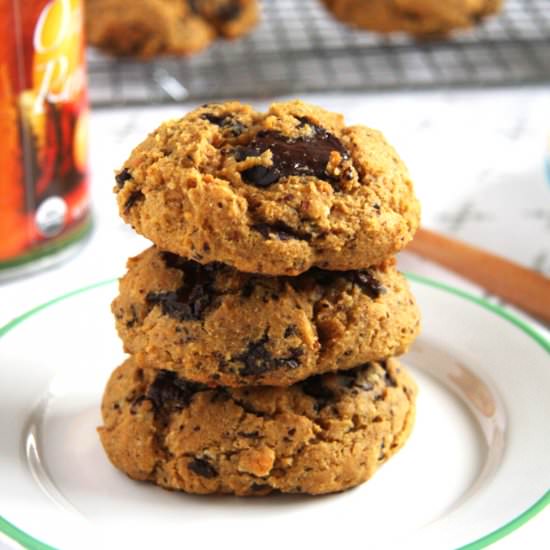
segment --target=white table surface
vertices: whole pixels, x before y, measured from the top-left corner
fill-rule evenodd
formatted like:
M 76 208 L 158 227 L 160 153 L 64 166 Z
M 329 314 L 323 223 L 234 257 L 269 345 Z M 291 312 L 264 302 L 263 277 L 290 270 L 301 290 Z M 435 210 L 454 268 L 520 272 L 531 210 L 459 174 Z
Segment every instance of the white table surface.
M 426 226 L 474 243 L 550 275 L 550 185 L 545 179 L 543 160 L 550 136 L 550 90 L 541 88 L 524 89 L 389 94 L 381 95 L 325 95 L 303 96 L 307 100 L 344 113 L 349 123 L 363 123 L 382 130 L 409 166 L 423 205 L 423 221 Z M 103 110 L 93 113 L 91 119 L 91 161 L 93 200 L 96 228 L 89 242 L 79 255 L 69 262 L 35 276 L 0 285 L 0 326 L 31 307 L 69 290 L 122 274 L 127 256 L 138 254 L 148 243 L 134 234 L 118 218 L 112 193 L 113 171 L 122 164 L 132 147 L 163 120 L 183 113 L 185 108 L 172 106 L 138 109 Z M 500 550 L 522 548 L 537 549 L 550 547 L 550 509 L 547 508 L 522 528 L 495 544 Z M 475 293 L 485 294 L 482 290 L 430 263 L 405 253 L 400 256 L 401 268 L 442 280 Z M 550 333 L 540 326 L 536 327 L 548 337 Z M 268 101 L 256 103 L 262 108 Z

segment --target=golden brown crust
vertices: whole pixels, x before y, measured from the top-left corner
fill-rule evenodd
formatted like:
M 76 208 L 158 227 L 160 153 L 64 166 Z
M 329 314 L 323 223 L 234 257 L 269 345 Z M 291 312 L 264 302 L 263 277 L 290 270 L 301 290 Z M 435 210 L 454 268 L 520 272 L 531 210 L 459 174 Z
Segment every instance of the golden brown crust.
M 385 33 L 398 31 L 402 31 L 419 36 L 443 36 L 455 29 L 472 27 L 485 17 L 497 13 L 501 8 L 503 0 L 347 0 L 322 0 L 330 12 L 339 20 L 357 27 Z
M 154 246 L 128 262 L 129 271 L 120 282 L 120 293 L 112 305 L 118 332 L 128 353 L 144 353 L 150 361 L 162 364 L 163 368 L 174 370 L 184 378 L 213 385 L 240 386 L 263 384 L 285 386 L 323 372 L 348 368 L 370 361 L 383 359 L 404 353 L 419 332 L 419 312 L 405 279 L 390 261 L 379 267 L 359 272 L 330 272 L 314 269 L 294 278 L 277 278 L 244 274 L 222 265 L 203 266 L 160 251 Z
M 265 115 L 237 102 L 202 106 L 179 120 L 164 123 L 134 150 L 117 177 L 116 189 L 120 213 L 125 221 L 161 248 L 202 263 L 218 261 L 231 265 L 240 271 L 273 275 L 297 275 L 314 266 L 334 270 L 360 269 L 378 264 L 403 248 L 412 238 L 419 222 L 420 209 L 407 170 L 396 153 L 379 132 L 362 126 L 345 127 L 342 116 L 298 101 L 274 104 Z
M 195 493 L 232 493 L 243 496 L 268 494 L 273 491 L 319 494 L 345 490 L 369 479 L 379 467 L 405 443 L 414 423 L 416 385 L 396 360 L 360 367 L 343 373 L 318 376 L 287 388 L 255 387 L 236 389 L 211 389 L 179 379 L 173 373 L 158 370 L 131 358 L 115 371 L 106 387 L 102 407 L 104 425 L 98 431 L 111 463 L 134 479 L 151 481 L 166 488 Z

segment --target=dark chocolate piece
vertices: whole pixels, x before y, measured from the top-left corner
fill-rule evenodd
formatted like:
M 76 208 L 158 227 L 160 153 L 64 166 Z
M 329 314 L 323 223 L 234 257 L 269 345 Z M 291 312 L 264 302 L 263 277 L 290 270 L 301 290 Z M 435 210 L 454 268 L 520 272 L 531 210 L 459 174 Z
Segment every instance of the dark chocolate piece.
M 323 382 L 323 375 L 315 375 L 299 383 L 302 390 L 305 394 L 315 399 L 319 410 L 327 405 L 330 401 L 334 400 L 335 396 L 333 391 L 325 386 Z
M 162 411 L 172 409 L 180 409 L 188 406 L 194 394 L 200 391 L 206 391 L 209 386 L 179 378 L 175 372 L 160 369 L 155 379 L 148 389 L 145 397 L 151 401 L 156 411 Z
M 181 270 L 184 274 L 184 280 L 181 287 L 173 291 L 148 292 L 145 300 L 152 305 L 159 305 L 164 314 L 181 321 L 201 320 L 205 312 L 211 305 L 217 295 L 214 288 L 215 272 L 223 268 L 222 264 L 214 263 L 203 265 L 196 262 L 190 261 L 171 253 L 164 252 L 162 256 L 166 266 L 175 269 Z
M 293 348 L 289 349 L 289 355 L 285 357 L 274 357 L 267 348 L 266 343 L 270 340 L 266 332 L 260 339 L 250 343 L 244 353 L 232 358 L 232 360 L 242 362 L 245 366 L 239 371 L 242 376 L 259 375 L 269 371 L 284 367 L 293 369 L 298 368 L 300 362 L 300 358 L 303 353 L 302 348 Z
M 133 178 L 129 171 L 125 168 L 120 172 L 120 173 L 116 174 L 115 178 L 117 185 L 117 189 L 122 189 L 127 181 Z
M 131 208 L 138 202 L 144 199 L 145 198 L 144 194 L 140 191 L 133 191 L 129 196 L 124 205 L 124 214 L 128 214 Z
M 325 171 L 332 151 L 338 151 L 344 160 L 349 158 L 349 154 L 338 138 L 324 129 L 302 118 L 303 124 L 311 127 L 313 135 L 291 138 L 275 131 L 260 131 L 249 144 L 236 150 L 236 160 L 241 161 L 248 157 L 257 157 L 269 149 L 272 154 L 272 166 L 254 166 L 243 171 L 241 176 L 245 182 L 262 188 L 270 186 L 281 178 L 293 175 L 313 176 L 333 184 L 337 183 L 336 179 Z
M 194 473 L 202 477 L 209 479 L 213 478 L 218 477 L 218 473 L 216 469 L 206 460 L 198 458 L 194 458 L 188 465 L 188 469 Z
M 258 232 L 266 239 L 272 238 L 274 237 L 282 241 L 292 240 L 292 239 L 308 241 L 311 239 L 311 236 L 295 230 L 283 222 L 279 222 L 272 224 L 262 223 L 253 225 L 252 229 Z

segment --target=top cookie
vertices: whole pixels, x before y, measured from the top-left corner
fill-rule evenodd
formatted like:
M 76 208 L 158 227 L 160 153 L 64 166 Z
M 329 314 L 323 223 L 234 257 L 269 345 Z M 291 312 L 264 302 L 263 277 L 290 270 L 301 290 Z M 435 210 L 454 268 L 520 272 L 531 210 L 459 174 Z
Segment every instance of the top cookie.
M 204 105 L 178 120 L 166 122 L 137 146 L 116 177 L 116 190 L 120 213 L 124 220 L 162 249 L 202 263 L 223 262 L 241 271 L 272 275 L 297 275 L 315 266 L 330 270 L 355 270 L 378 264 L 401 249 L 411 240 L 419 222 L 420 209 L 406 168 L 394 150 L 379 132 L 363 126 L 345 126 L 342 116 L 299 101 L 272 104 L 267 113 L 260 113 L 237 102 Z
M 86 0 L 86 35 L 89 43 L 117 56 L 133 56 L 141 58 L 148 58 L 163 54 L 190 54 L 203 49 L 219 36 L 227 38 L 235 38 L 244 34 L 256 23 L 258 16 L 258 0 L 131 0 Z
M 451 1 L 431 0 L 321 0 L 335 17 L 346 23 L 362 28 L 380 32 L 404 31 L 419 36 L 427 36 L 432 35 L 443 36 L 455 29 L 470 27 L 478 23 L 484 17 L 498 12 L 502 4 L 502 0 L 455 0 Z

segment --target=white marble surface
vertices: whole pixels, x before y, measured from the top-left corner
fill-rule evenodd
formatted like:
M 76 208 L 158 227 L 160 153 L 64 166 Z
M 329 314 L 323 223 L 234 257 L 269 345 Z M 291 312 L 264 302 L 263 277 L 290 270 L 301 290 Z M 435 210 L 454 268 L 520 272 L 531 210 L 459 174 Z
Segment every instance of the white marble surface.
M 382 130 L 395 146 L 410 168 L 423 204 L 424 225 L 474 243 L 550 275 L 550 185 L 545 179 L 543 160 L 550 133 L 550 90 L 543 88 L 506 90 L 409 93 L 382 95 L 317 95 L 304 98 L 345 114 L 348 123 L 363 123 Z M 18 314 L 41 302 L 72 289 L 121 274 L 127 257 L 144 249 L 146 241 L 132 233 L 118 218 L 112 193 L 113 170 L 121 165 L 132 146 L 164 119 L 180 115 L 185 109 L 173 107 L 134 109 L 95 112 L 91 119 L 91 158 L 93 193 L 96 228 L 90 241 L 79 255 L 70 262 L 36 276 L 0 285 L 0 327 Z M 547 548 L 550 537 L 550 510 L 546 509 L 524 527 L 494 545 L 502 550 L 524 547 L 530 549 Z M 434 265 L 405 253 L 400 258 L 402 268 L 436 278 L 477 293 L 484 294 L 482 290 Z M 537 329 L 550 335 L 542 326 Z

